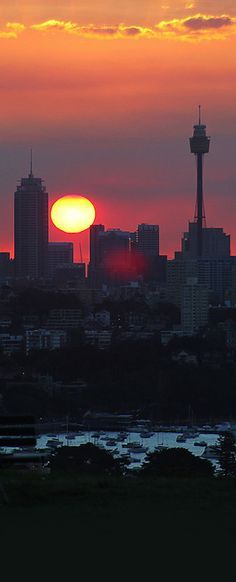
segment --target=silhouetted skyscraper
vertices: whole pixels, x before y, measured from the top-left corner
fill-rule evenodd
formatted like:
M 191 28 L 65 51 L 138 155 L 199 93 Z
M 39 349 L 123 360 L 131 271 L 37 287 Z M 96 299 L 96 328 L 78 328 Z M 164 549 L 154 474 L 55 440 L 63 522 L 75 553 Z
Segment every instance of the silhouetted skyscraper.
M 159 249 L 160 243 L 159 238 L 160 234 L 158 225 L 142 223 L 138 225 L 136 236 L 137 251 L 142 254 L 144 260 L 142 276 L 144 281 L 149 283 L 152 282 L 164 283 L 166 279 L 167 256 L 159 256 Z
M 100 224 L 93 224 L 90 228 L 90 261 L 88 269 L 88 274 L 90 285 L 96 287 L 98 283 L 98 272 L 100 265 L 101 260 L 100 245 L 99 238 L 101 233 L 105 231 L 104 225 Z
M 73 242 L 50 242 L 48 245 L 48 277 L 53 277 L 58 267 L 64 265 L 73 264 Z
M 208 227 L 202 229 L 202 253 L 200 258 L 221 258 L 230 256 L 230 235 L 226 234 L 221 227 L 206 228 Z M 183 258 L 186 259 L 199 258 L 198 253 L 198 224 L 189 222 L 189 232 L 185 232 L 181 242 Z
M 133 272 L 131 275 L 132 265 L 132 251 L 135 244 L 136 233 L 117 229 L 110 229 L 106 231 L 103 225 L 92 225 L 90 228 L 90 252 L 89 277 L 90 285 L 98 286 L 104 283 L 118 284 L 123 278 L 133 277 Z
M 14 262 L 10 257 L 10 253 L 8 252 L 0 252 L 0 282 L 4 282 L 6 280 L 10 277 L 10 279 L 13 275 L 13 267 L 12 269 Z
M 36 279 L 46 276 L 47 272 L 48 244 L 48 194 L 41 178 L 35 178 L 32 172 L 32 155 L 31 160 L 30 172 L 28 178 L 22 178 L 15 193 L 14 208 L 14 236 L 15 258 L 15 273 L 17 277 L 24 277 Z
M 92 268 L 96 268 L 100 263 L 101 260 L 100 255 L 100 249 L 99 240 L 100 234 L 104 232 L 106 230 L 105 229 L 104 225 L 100 224 L 93 224 L 90 228 L 90 264 Z
M 181 322 L 182 330 L 189 335 L 195 334 L 199 329 L 207 324 L 208 318 L 208 298 L 209 292 L 207 286 L 199 283 L 197 278 L 192 277 L 187 279 L 185 285 L 183 285 L 181 295 Z
M 159 256 L 159 225 L 143 224 L 138 224 L 137 237 L 137 246 L 138 250 L 142 252 L 146 256 L 150 257 L 151 256 Z

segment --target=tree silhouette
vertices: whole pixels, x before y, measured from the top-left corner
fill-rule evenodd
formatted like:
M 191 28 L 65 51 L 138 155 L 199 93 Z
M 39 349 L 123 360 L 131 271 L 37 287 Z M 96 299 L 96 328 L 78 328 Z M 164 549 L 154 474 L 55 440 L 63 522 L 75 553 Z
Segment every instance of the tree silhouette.
M 76 472 L 84 474 L 122 475 L 128 462 L 128 459 L 115 459 L 111 453 L 97 446 L 90 443 L 86 443 L 79 446 L 65 446 L 57 449 L 51 461 L 51 468 L 52 472 L 65 471 L 72 472 Z
M 144 463 L 139 473 L 142 476 L 169 477 L 185 478 L 194 477 L 209 477 L 214 475 L 214 467 L 208 460 L 202 459 L 194 455 L 185 448 L 168 448 L 160 450 L 156 449 L 155 451 L 148 454 Z
M 220 467 L 219 475 L 225 477 L 236 477 L 236 443 L 234 435 L 230 431 L 226 431 L 220 435 L 217 443 L 214 447 L 215 451 L 216 451 Z

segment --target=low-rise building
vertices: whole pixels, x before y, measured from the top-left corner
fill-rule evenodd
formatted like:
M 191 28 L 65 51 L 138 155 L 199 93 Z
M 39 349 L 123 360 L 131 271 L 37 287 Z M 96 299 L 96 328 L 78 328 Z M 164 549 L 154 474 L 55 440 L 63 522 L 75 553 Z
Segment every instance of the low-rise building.
M 86 330 L 85 331 L 85 340 L 88 344 L 97 346 L 100 349 L 105 349 L 109 347 L 111 343 L 112 335 L 112 331 L 110 330 L 100 329 L 88 329 Z
M 55 330 L 38 329 L 34 330 L 26 330 L 26 351 L 27 355 L 31 350 L 42 350 L 46 349 L 49 350 L 60 349 L 64 346 L 66 342 L 67 336 L 66 332 L 63 330 Z
M 0 349 L 2 349 L 3 353 L 7 355 L 10 355 L 23 349 L 24 340 L 24 336 L 22 335 L 15 335 L 8 333 L 3 333 L 1 334 L 0 335 Z
M 47 329 L 54 329 L 65 330 L 73 328 L 76 328 L 81 326 L 83 322 L 83 315 L 82 310 L 77 308 L 73 309 L 68 308 L 66 309 L 54 309 L 50 311 L 48 319 L 46 325 Z
M 5 315 L 1 315 L 0 318 L 0 328 L 4 328 L 6 329 L 10 327 L 11 327 L 12 323 L 12 318 L 9 316 Z
M 100 310 L 96 312 L 95 311 L 94 317 L 95 321 L 103 327 L 109 327 L 111 323 L 111 319 L 110 312 L 106 310 Z
M 172 330 L 164 330 L 160 331 L 160 336 L 162 345 L 168 345 L 168 344 L 172 339 L 176 338 L 180 338 L 187 334 L 180 330 L 170 329 Z

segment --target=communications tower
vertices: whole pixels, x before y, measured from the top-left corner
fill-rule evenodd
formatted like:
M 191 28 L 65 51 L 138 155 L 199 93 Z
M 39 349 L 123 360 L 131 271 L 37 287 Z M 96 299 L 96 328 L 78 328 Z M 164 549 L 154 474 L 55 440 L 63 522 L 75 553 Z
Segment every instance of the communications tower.
M 206 136 L 206 125 L 203 125 L 201 121 L 201 107 L 199 104 L 199 121 L 197 125 L 194 125 L 193 135 L 190 139 L 190 147 L 191 153 L 195 154 L 197 162 L 197 195 L 195 215 L 194 219 L 197 224 L 197 253 L 198 257 L 202 257 L 202 246 L 203 248 L 202 234 L 203 224 L 205 220 L 204 204 L 203 199 L 203 158 L 205 154 L 209 152 L 210 141 L 210 137 Z

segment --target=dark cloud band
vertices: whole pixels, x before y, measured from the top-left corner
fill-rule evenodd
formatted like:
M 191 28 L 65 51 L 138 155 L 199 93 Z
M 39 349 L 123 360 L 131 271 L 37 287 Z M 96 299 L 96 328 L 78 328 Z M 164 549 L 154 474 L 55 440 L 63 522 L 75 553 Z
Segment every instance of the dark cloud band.
M 198 16 L 200 17 L 195 17 L 187 19 L 184 22 L 184 26 L 190 29 L 195 30 L 214 29 L 218 29 L 227 26 L 231 26 L 235 23 L 234 22 L 229 16 L 215 17 L 208 17 Z

